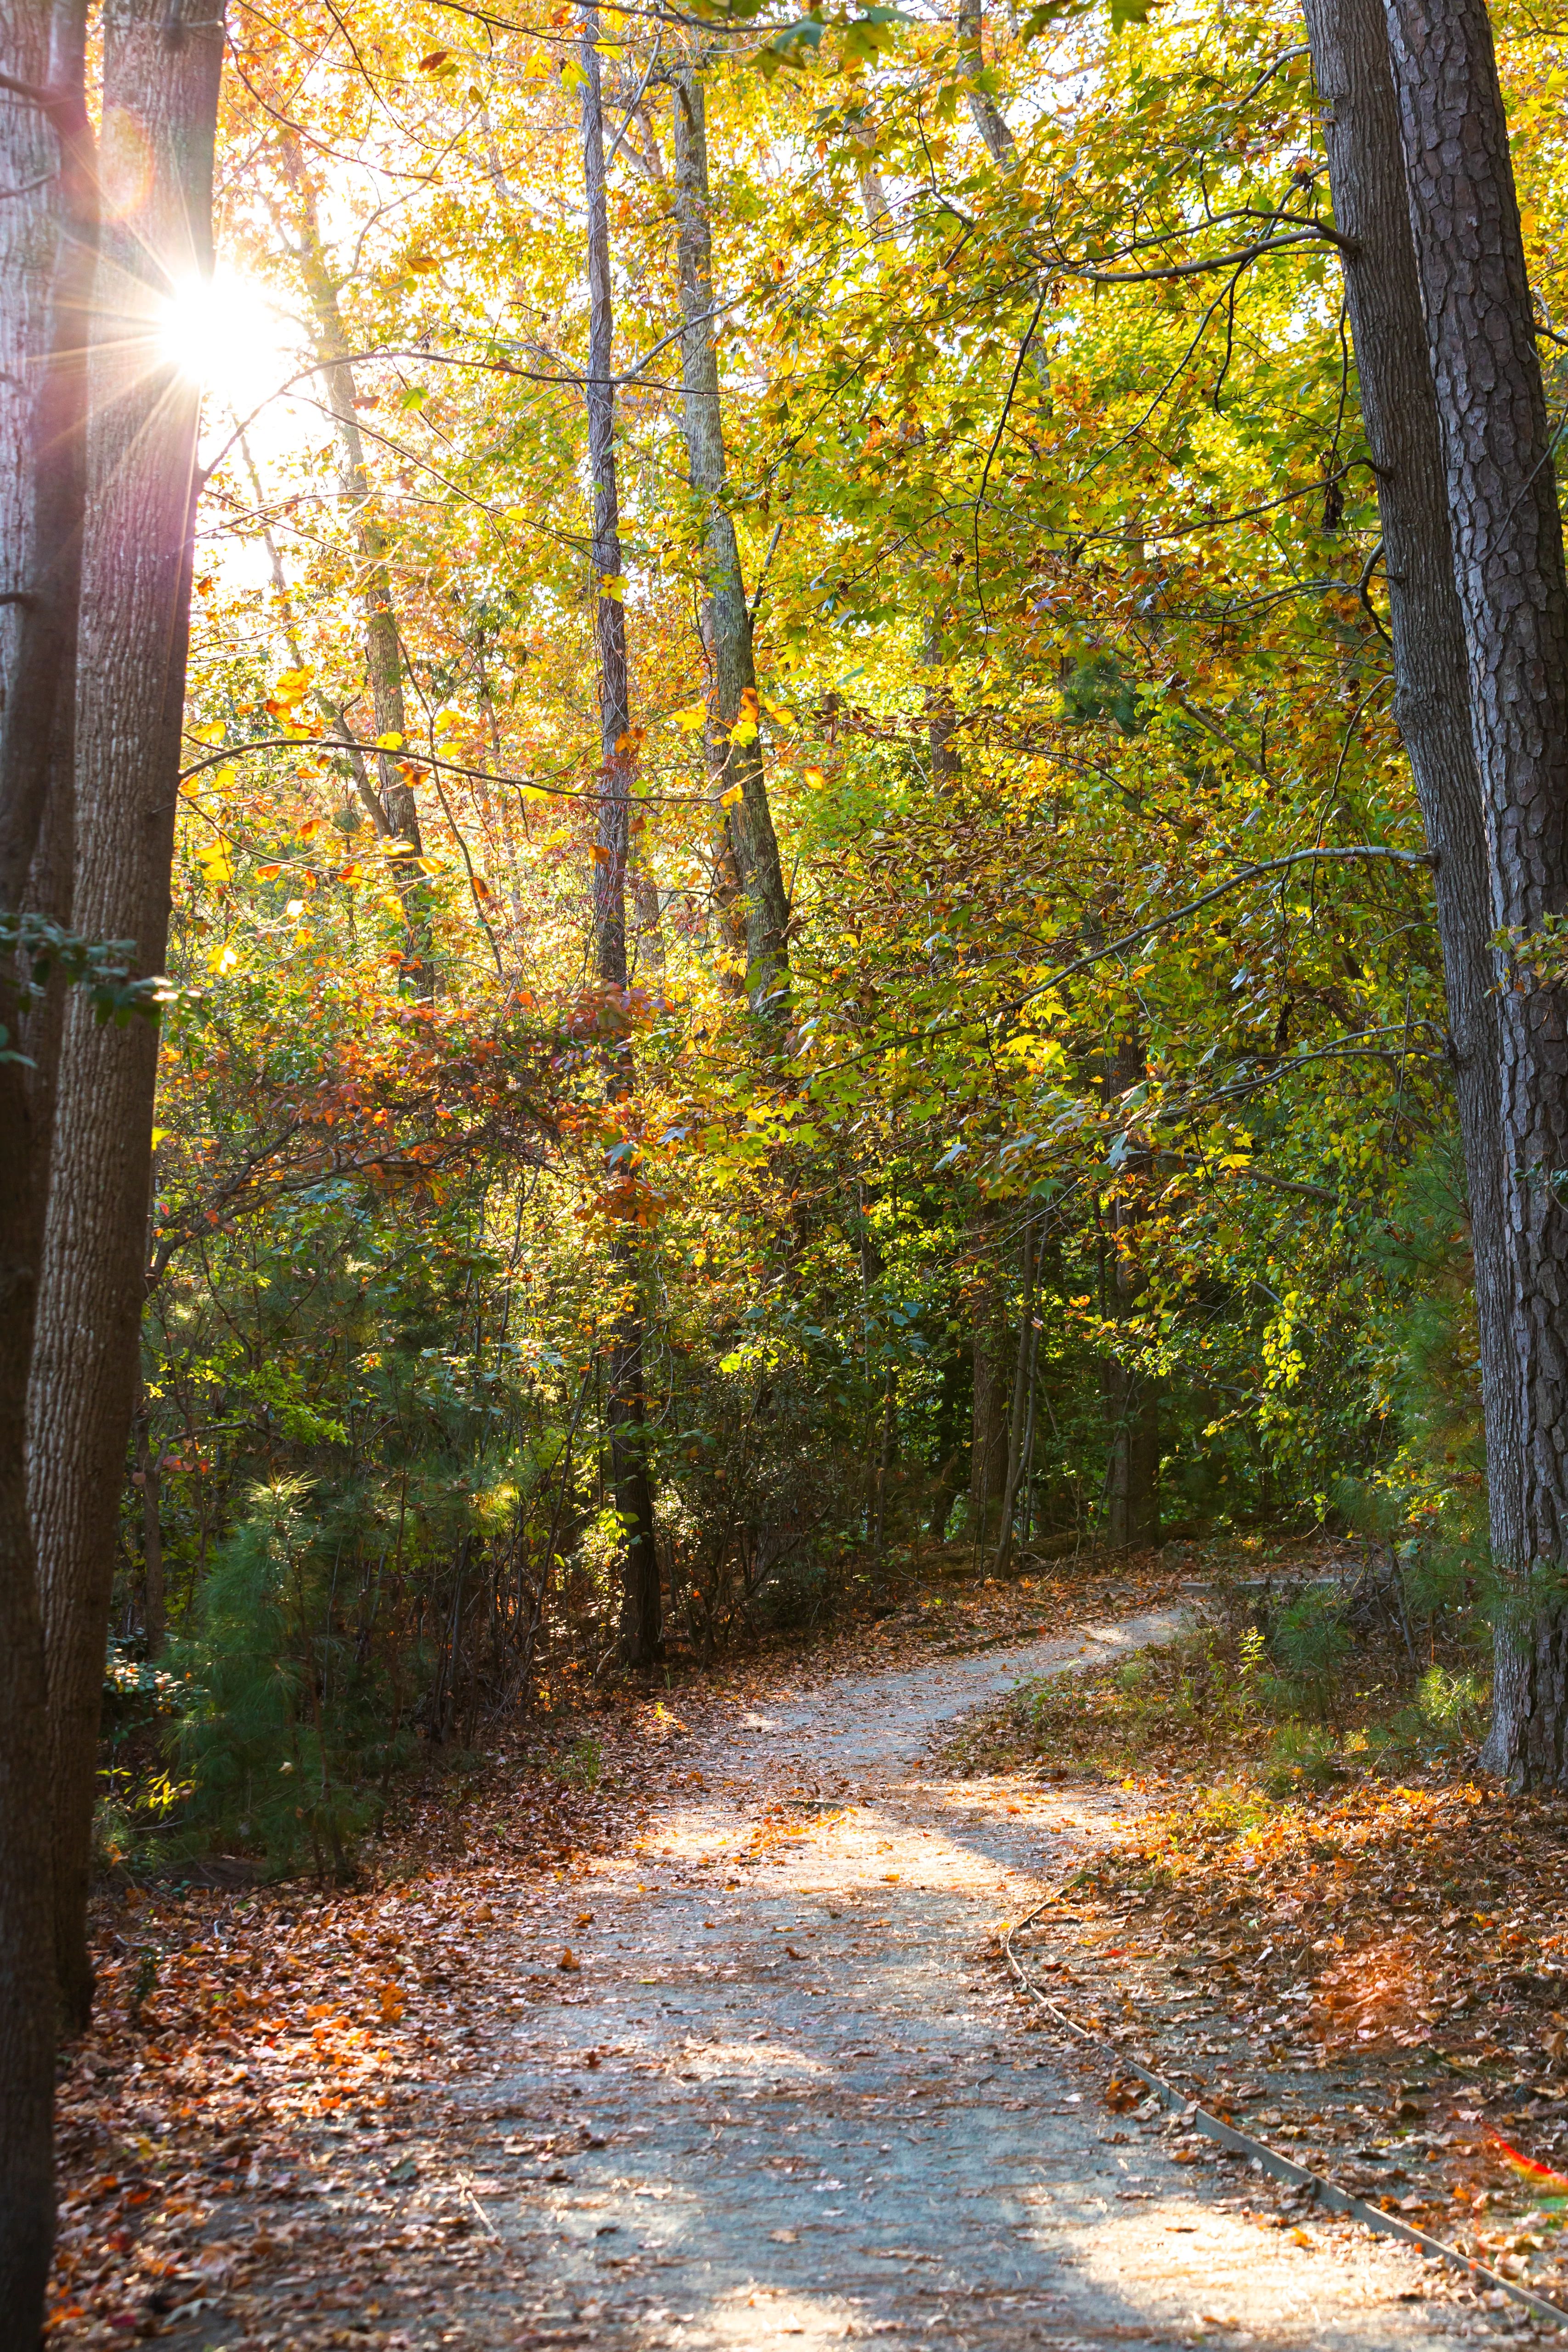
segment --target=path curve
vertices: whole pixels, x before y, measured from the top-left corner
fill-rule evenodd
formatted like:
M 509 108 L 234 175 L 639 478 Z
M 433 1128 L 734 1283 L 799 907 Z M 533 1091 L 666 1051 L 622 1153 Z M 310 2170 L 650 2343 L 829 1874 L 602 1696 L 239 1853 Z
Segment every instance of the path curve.
M 1136 2125 L 1106 2115 L 1088 2081 L 1024 2024 L 994 1958 L 994 1929 L 1056 1878 L 1091 1828 L 1115 1818 L 1116 1792 L 946 1781 L 931 1759 L 948 1723 L 1021 1679 L 1168 1638 L 1179 1619 L 1169 1610 L 911 1671 L 842 1678 L 788 1704 L 737 1710 L 684 1743 L 641 1840 L 475 1938 L 474 2071 L 427 2096 L 443 2109 L 372 2212 L 399 2205 L 403 2245 L 429 2237 L 423 2287 L 383 2315 L 384 2345 L 605 2347 L 605 2352 L 795 2352 L 865 2336 L 894 2347 L 1168 2347 L 1203 2341 L 1380 2352 L 1510 2331 L 1510 2316 L 1458 2308 L 1417 2257 L 1356 2230 L 1263 2231 L 1243 2212 L 1245 2179 L 1197 2179 Z

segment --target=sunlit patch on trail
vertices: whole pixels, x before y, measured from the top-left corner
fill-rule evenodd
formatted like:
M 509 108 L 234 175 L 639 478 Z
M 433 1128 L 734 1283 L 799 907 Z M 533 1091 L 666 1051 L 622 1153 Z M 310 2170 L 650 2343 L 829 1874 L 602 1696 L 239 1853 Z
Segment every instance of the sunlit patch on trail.
M 689 2047 L 681 2053 L 678 2073 L 703 2080 L 744 2077 L 774 2078 L 786 2074 L 830 2078 L 836 2071 L 833 2066 L 783 2041 L 771 2040 L 759 2042 L 717 2042 Z
M 853 2314 L 839 2302 L 806 2295 L 787 2288 L 758 2284 L 747 2286 L 714 2305 L 693 2328 L 689 2340 L 718 2347 L 734 2347 L 740 2352 L 762 2352 L 776 2345 L 782 2352 L 800 2352 L 815 2345 L 838 2344 L 856 2332 Z

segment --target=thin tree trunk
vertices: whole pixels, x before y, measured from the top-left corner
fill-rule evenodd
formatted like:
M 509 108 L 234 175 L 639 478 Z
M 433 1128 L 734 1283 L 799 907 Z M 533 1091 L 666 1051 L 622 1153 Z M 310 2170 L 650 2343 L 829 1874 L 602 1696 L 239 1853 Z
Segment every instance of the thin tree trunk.
M 386 536 L 371 513 L 372 490 L 357 415 L 357 390 L 334 278 L 321 236 L 316 197 L 298 133 L 289 127 L 281 135 L 281 152 L 297 205 L 301 272 L 315 323 L 318 357 L 327 362 L 321 375 L 339 444 L 341 485 L 351 512 L 358 552 L 366 670 L 371 690 L 375 739 L 406 737 L 402 653 L 392 592 Z M 350 755 L 361 799 L 393 858 L 395 884 L 405 909 L 410 978 L 416 996 L 427 1000 L 436 992 L 433 948 L 419 866 L 423 843 L 415 792 L 405 772 L 405 753 L 395 747 L 377 751 L 378 782 L 372 786 L 364 763 Z
M 14 85 L 0 105 L 0 544 L 8 553 L 0 609 L 0 919 L 37 915 L 68 925 L 74 796 L 74 670 L 85 475 L 86 371 L 82 357 L 94 257 L 98 184 L 84 90 L 85 9 L 68 5 L 12 10 L 5 25 L 4 66 Z M 0 944 L 0 2306 L 19 2346 L 39 2342 L 55 2224 L 52 2139 L 56 2031 L 47 1668 L 37 1559 L 26 1474 L 28 1381 L 37 1334 L 62 1003 L 58 977 L 40 1004 L 27 1000 L 28 957 Z
M 1019 1486 L 1026 1457 L 1026 1430 L 1033 1357 L 1036 1265 L 1033 1219 L 1026 1219 L 1021 1240 L 1021 1283 L 1022 1303 L 1008 1433 L 1007 1464 L 993 1573 L 999 1576 L 1006 1571 L 1012 1555 L 1014 1520 Z
M 1455 582 L 1445 465 L 1403 170 L 1400 125 L 1381 0 L 1303 0 L 1321 100 L 1336 223 L 1344 239 L 1342 271 L 1360 383 L 1362 415 L 1377 481 L 1395 680 L 1395 707 L 1429 845 L 1436 854 L 1435 895 L 1448 1017 L 1449 1048 L 1468 1194 L 1493 1549 L 1500 1561 L 1521 1558 L 1518 1374 L 1512 1328 L 1496 986 L 1501 972 L 1494 949 L 1486 828 L 1471 730 L 1464 619 Z
M 1004 1402 L 1005 1326 L 999 1287 L 990 1253 L 994 1216 L 987 1204 L 981 1203 L 972 1223 L 972 1237 L 976 1254 L 976 1289 L 973 1326 L 973 1393 L 970 1478 L 970 1539 L 981 1558 L 989 1543 L 1005 1479 L 1005 1428 Z
M 172 285 L 210 269 L 213 154 L 223 40 L 221 13 L 194 0 L 132 0 L 107 22 L 103 68 L 105 121 L 135 125 L 143 173 L 140 205 L 105 237 L 90 360 L 92 401 L 77 698 L 77 816 L 72 921 L 87 937 L 134 939 L 138 971 L 156 975 L 164 959 L 188 634 L 200 392 L 173 367 L 149 364 L 150 323 Z M 57 1962 L 65 2016 L 85 2025 L 93 1990 L 85 1923 L 100 1706 L 119 1508 L 137 1381 L 158 1035 L 150 1023 L 105 1026 L 80 995 L 68 1009 L 62 1041 L 56 1142 L 29 1405 L 29 1486 L 40 1560 L 49 1699 Z
M 957 26 L 960 73 L 967 86 L 967 100 L 971 116 L 994 163 L 1007 164 L 1015 161 L 1016 142 L 1009 126 L 978 79 L 984 69 L 982 0 L 958 0 Z
M 144 1634 L 147 1657 L 154 1660 L 162 1654 L 167 1637 L 166 1594 L 161 1519 L 161 1446 L 153 1434 L 149 1403 L 144 1387 L 136 1412 L 137 1462 L 141 1486 L 144 1594 Z
M 1493 926 L 1517 941 L 1500 1005 L 1505 1214 L 1518 1383 L 1518 1494 L 1510 1494 L 1507 1461 L 1492 1458 L 1494 1540 L 1512 1605 L 1500 1618 L 1492 1727 L 1484 1753 L 1492 1769 L 1541 1786 L 1568 1782 L 1568 1622 L 1560 1604 L 1530 1590 L 1532 1569 L 1562 1570 L 1568 1547 L 1568 1206 L 1559 1186 L 1568 1150 L 1568 991 L 1533 973 L 1531 945 L 1545 925 L 1568 916 L 1568 593 L 1550 430 L 1537 352 L 1507 131 L 1488 17 L 1480 0 L 1386 0 L 1415 252 L 1444 449 L 1457 583 L 1468 639 L 1471 721 L 1486 816 Z
M 1157 1383 L 1139 1368 L 1117 1355 L 1107 1361 L 1102 1380 L 1110 1444 L 1107 1480 L 1107 1542 L 1113 1551 L 1156 1544 L 1159 1534 L 1158 1475 L 1160 1445 Z M 1139 1205 L 1119 1196 L 1113 1203 L 1108 1307 L 1121 1321 L 1131 1317 L 1145 1283 L 1132 1236 L 1142 1219 Z M 1123 1095 L 1145 1076 L 1146 1065 L 1142 1041 L 1134 1034 L 1118 1045 L 1111 1081 L 1116 1096 Z M 1127 1162 L 1131 1173 L 1148 1163 L 1141 1153 Z
M 699 72 L 688 66 L 672 76 L 678 268 L 683 332 L 683 419 L 691 488 L 701 504 L 715 709 L 710 741 L 721 805 L 728 802 L 729 830 L 739 879 L 745 896 L 749 995 L 755 1010 L 776 1019 L 788 1006 L 788 900 L 763 772 L 752 627 L 733 523 L 726 503 L 726 467 L 714 328 L 709 174 L 704 97 Z
M 613 1038 L 606 1051 L 606 1093 L 612 1102 L 629 1102 L 635 1082 L 626 1012 L 627 970 L 626 901 L 633 758 L 614 430 L 613 314 L 596 8 L 584 5 L 581 16 L 582 121 L 587 211 L 590 325 L 586 396 L 594 518 L 593 560 L 595 583 L 601 730 L 600 809 L 595 866 L 594 905 L 596 965 Z M 607 1321 L 610 1358 L 607 1403 L 612 1481 L 623 1546 L 620 1647 L 627 1663 L 645 1666 L 657 1657 L 661 1640 L 661 1595 L 647 1443 L 643 1318 L 638 1254 L 634 1240 L 616 1244 L 611 1271 L 616 1292 Z

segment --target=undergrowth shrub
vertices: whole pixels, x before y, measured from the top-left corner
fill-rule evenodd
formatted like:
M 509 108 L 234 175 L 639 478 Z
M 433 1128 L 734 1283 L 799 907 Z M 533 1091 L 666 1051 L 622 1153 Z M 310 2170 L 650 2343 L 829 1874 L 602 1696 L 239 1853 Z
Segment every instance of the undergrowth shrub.
M 346 1874 L 356 1841 L 379 1809 L 378 1786 L 409 1745 L 398 1733 L 395 1695 L 382 1686 L 373 1651 L 351 1638 L 335 1606 L 342 1551 L 312 1510 L 307 1482 L 287 1478 L 252 1490 L 249 1513 L 221 1548 L 204 1588 L 197 1629 L 172 1653 L 196 1694 L 178 1727 L 174 1747 L 191 1790 L 179 1826 L 195 1847 L 221 1827 L 279 1869 L 305 1858 Z

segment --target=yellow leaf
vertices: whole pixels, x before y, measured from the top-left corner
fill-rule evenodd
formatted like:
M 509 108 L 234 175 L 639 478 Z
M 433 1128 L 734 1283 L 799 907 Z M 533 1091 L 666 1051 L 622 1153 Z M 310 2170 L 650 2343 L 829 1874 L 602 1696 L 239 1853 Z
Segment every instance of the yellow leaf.
M 699 703 L 670 714 L 670 722 L 686 733 L 699 731 L 705 725 L 707 717 L 706 705 Z
M 155 1150 L 163 1141 L 168 1139 L 173 1131 L 165 1128 L 155 1127 L 152 1132 L 151 1140 L 152 1146 Z
M 809 766 L 804 771 L 804 779 L 806 783 L 818 788 L 826 786 L 827 780 L 826 773 L 820 767 Z
M 739 784 L 731 787 L 721 796 L 720 806 L 727 810 L 738 804 L 743 798 L 742 789 Z
M 226 731 L 225 722 L 210 722 L 189 730 L 193 740 L 210 745 L 223 741 Z
M 729 740 L 738 746 L 749 745 L 757 740 L 759 731 L 755 721 L 743 718 L 730 730 Z
M 598 592 L 602 599 L 617 603 L 624 602 L 625 585 L 624 575 L 601 574 L 598 578 Z
M 394 751 L 403 748 L 405 740 L 403 734 L 395 730 L 386 732 L 375 739 L 375 748 L 382 750 Z

